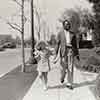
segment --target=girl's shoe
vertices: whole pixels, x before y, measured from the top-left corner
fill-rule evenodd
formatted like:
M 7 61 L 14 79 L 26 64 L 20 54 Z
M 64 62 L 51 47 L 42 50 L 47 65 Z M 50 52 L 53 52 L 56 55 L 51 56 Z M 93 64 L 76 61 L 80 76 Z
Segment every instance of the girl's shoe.
M 49 88 L 46 86 L 43 87 L 44 91 L 45 91 Z
M 74 89 L 73 85 L 71 85 L 67 84 L 66 87 L 72 90 Z
M 64 79 L 60 81 L 62 82 L 61 83 L 63 84 L 64 83 Z

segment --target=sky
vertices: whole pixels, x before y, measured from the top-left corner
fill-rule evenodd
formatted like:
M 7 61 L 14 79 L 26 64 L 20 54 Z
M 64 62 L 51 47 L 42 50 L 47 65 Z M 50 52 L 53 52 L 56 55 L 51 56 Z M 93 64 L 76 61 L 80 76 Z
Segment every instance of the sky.
M 17 11 L 17 5 L 15 4 L 10 0 L 0 0 L 0 16 L 5 19 L 6 19 L 11 15 Z M 4 20 L 0 20 L 0 34 L 11 34 L 11 31 L 10 33 L 11 30 L 10 31 L 9 27 L 5 22 Z
M 5 19 L 10 21 L 11 23 L 11 18 L 13 17 L 10 17 L 16 15 L 16 12 L 17 14 L 20 10 L 20 6 L 18 5 L 14 2 L 12 1 L 14 0 L 0 0 L 0 17 L 1 17 L 4 19 L 0 19 L 0 34 L 11 34 L 13 37 L 20 36 L 22 35 L 17 31 L 13 30 L 10 26 L 6 24 Z M 25 24 L 25 38 L 27 38 L 31 35 L 29 35 L 30 31 L 30 29 L 29 31 L 30 26 L 28 22 Z M 25 9 L 27 9 L 27 11 L 25 13 L 28 18 L 29 15 L 29 10 L 28 12 L 29 8 L 29 4 L 26 5 L 25 3 Z M 16 23 L 20 23 L 20 21 L 21 19 L 17 16 L 18 17 L 14 17 L 14 20 L 16 21 L 12 21 Z
M 50 28 L 51 32 L 55 32 L 54 33 L 56 32 L 56 27 L 59 26 L 58 18 L 59 18 L 61 14 L 64 10 L 66 8 L 74 8 L 76 6 L 81 6 L 83 8 L 89 8 L 87 9 L 91 10 L 91 5 L 87 2 L 84 0 L 33 0 L 35 5 L 36 5 L 37 9 L 39 7 L 43 13 L 45 17 L 45 20 L 47 20 L 48 25 Z M 0 16 L 1 16 L 5 19 L 9 19 L 10 17 L 11 16 L 17 13 L 18 11 L 19 13 L 19 7 L 15 2 L 14 4 L 13 0 L 0 0 Z M 13 37 L 20 36 L 20 32 L 19 34 L 18 32 L 13 30 L 6 24 L 4 20 L 0 20 L 0 34 L 11 34 Z M 31 37 L 30 36 L 30 24 L 28 21 L 25 25 L 25 38 Z M 30 7 L 29 4 L 26 4 L 25 7 L 26 10 L 27 8 L 26 14 L 28 18 L 30 16 L 29 9 L 30 11 Z M 19 19 L 17 18 L 14 20 L 16 21 Z

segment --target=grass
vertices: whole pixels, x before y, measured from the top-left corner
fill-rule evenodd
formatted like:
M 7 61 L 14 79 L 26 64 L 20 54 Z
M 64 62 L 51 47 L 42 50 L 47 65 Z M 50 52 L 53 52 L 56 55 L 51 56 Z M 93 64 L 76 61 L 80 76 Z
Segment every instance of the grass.
M 92 72 L 98 73 L 100 70 L 100 55 L 98 55 L 95 51 L 95 49 L 81 49 L 80 52 L 80 64 L 77 64 L 77 66 L 75 66 L 81 70 Z
M 96 80 L 95 88 L 96 92 L 95 90 L 96 96 L 96 98 L 99 98 L 96 100 L 100 100 L 100 48 L 99 50 L 91 49 L 81 49 L 80 52 L 80 58 L 81 60 L 79 65 L 78 63 L 76 67 L 81 70 L 84 71 L 96 73 L 98 73 Z

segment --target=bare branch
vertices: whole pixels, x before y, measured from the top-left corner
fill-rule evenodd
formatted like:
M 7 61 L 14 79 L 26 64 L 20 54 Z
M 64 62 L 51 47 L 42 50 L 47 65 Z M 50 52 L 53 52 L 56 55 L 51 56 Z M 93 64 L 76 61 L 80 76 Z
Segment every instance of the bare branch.
M 35 5 L 34 6 L 35 11 L 38 21 L 38 33 L 37 31 L 38 35 L 39 40 L 40 38 L 41 24 L 40 26 L 41 17 Z
M 15 2 L 21 7 L 22 7 L 22 3 L 21 5 L 20 2 L 17 1 L 19 0 L 12 0 Z M 30 1 L 28 0 L 24 0 L 28 2 Z
M 21 33 L 22 33 L 21 29 L 17 27 L 15 27 L 19 25 L 15 24 L 14 24 L 10 22 L 6 19 L 5 19 L 0 16 L 0 20 L 1 19 L 12 28 L 20 32 Z M 15 25 L 16 26 L 14 26 L 14 25 Z
M 12 0 L 15 2 L 21 7 L 22 7 L 22 3 L 21 5 L 17 0 Z
M 11 23 L 7 22 L 8 25 L 14 29 L 20 32 L 21 33 L 23 32 L 18 28 L 12 25 Z
M 13 23 L 11 24 L 19 28 L 20 29 L 21 29 L 20 25 L 16 24 L 17 23 Z
M 22 3 L 21 5 L 20 2 L 17 1 L 19 0 L 12 0 L 15 2 L 21 7 L 22 7 Z M 28 18 L 24 15 L 25 20 L 24 25 L 26 22 L 27 21 L 31 22 L 29 18 Z M 29 2 L 29 0 L 24 0 L 27 1 Z M 16 14 L 13 15 L 16 16 Z M 20 14 L 20 16 L 21 16 L 21 15 Z

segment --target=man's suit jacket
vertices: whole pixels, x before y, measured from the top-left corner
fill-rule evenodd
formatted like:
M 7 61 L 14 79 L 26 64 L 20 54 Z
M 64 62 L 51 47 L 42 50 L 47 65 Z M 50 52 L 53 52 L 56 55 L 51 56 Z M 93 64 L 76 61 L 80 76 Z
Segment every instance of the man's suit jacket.
M 58 44 L 56 50 L 56 52 L 57 54 L 60 48 L 60 54 L 62 57 L 66 56 L 67 51 L 66 48 L 67 50 L 66 45 L 66 37 L 63 29 L 58 33 L 57 38 L 58 43 L 57 41 Z M 74 56 L 78 55 L 79 53 L 77 46 L 77 39 L 75 34 L 73 32 L 74 36 L 72 38 L 71 43 L 74 54 Z

